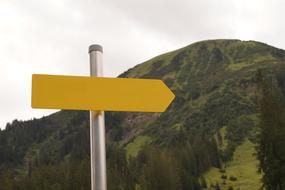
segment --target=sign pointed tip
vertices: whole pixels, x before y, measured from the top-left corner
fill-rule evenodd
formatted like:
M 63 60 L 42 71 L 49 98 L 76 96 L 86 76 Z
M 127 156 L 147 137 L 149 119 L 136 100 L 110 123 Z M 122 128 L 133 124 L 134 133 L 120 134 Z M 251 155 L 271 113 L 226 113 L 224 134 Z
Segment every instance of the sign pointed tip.
M 173 91 L 161 80 L 161 82 L 163 85 L 164 92 L 163 95 L 164 97 L 163 100 L 164 98 L 163 103 L 164 107 L 163 110 L 160 111 L 163 112 L 167 110 L 167 109 L 171 104 L 175 98 L 175 95 Z
M 168 101 L 167 99 L 168 103 L 163 112 L 167 110 L 167 109 L 171 104 L 175 98 L 175 94 L 169 89 Z

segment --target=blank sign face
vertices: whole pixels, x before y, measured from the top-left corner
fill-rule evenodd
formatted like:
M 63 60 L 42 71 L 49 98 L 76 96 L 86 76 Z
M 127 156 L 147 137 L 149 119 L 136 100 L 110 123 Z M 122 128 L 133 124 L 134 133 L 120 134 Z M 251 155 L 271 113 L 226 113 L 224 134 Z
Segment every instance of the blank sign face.
M 143 79 L 115 78 L 90 77 L 74 76 L 45 75 L 34 74 L 32 77 L 32 108 L 59 109 L 84 110 L 124 111 L 139 112 L 164 112 L 174 98 L 175 96 L 165 84 L 161 80 Z

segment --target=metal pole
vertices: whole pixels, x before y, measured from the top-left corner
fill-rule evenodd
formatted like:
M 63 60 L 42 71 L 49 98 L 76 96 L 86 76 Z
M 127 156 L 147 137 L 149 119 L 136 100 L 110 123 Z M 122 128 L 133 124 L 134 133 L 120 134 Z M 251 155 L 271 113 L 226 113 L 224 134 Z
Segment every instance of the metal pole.
M 105 128 L 104 111 L 94 111 L 90 110 L 90 144 L 91 150 L 90 148 L 91 170 L 91 190 L 107 190 L 106 164 L 105 136 Z M 98 45 L 92 45 L 89 47 L 90 61 L 90 76 L 103 76 L 103 71 L 102 58 L 103 50 L 102 46 Z M 96 88 L 95 86 L 92 88 Z

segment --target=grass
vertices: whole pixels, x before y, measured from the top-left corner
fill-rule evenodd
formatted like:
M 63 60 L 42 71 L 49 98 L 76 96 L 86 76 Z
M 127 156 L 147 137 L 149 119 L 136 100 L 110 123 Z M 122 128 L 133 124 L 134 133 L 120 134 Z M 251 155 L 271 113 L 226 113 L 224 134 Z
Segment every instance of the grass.
M 228 144 L 228 142 L 226 138 L 226 132 L 227 126 L 223 126 L 223 127 L 219 129 L 219 131 L 221 135 L 222 139 L 222 143 L 220 144 L 219 145 L 219 149 L 221 150 L 225 150 Z M 219 142 L 218 140 L 217 133 L 215 136 L 217 142 Z
M 243 144 L 238 147 L 237 148 L 234 154 L 233 160 L 227 163 L 226 162 L 225 172 L 224 174 L 220 172 L 218 168 L 211 168 L 204 176 L 207 182 L 208 189 L 215 189 L 210 187 L 211 184 L 215 185 L 218 182 L 222 190 L 227 190 L 231 185 L 234 189 L 247 190 L 258 190 L 261 185 L 260 181 L 261 175 L 257 171 L 257 166 L 258 162 L 254 155 L 255 151 L 254 147 L 255 145 L 247 139 L 246 139 Z M 237 177 L 237 181 L 232 181 L 228 179 L 232 176 Z M 227 179 L 225 180 L 221 179 L 221 175 L 226 175 Z
M 240 62 L 242 63 L 238 63 L 230 64 L 228 65 L 228 69 L 232 71 L 236 71 L 248 66 L 252 65 L 246 62 Z
M 126 152 L 128 158 L 130 156 L 135 157 L 137 155 L 140 150 L 145 144 L 150 142 L 151 141 L 151 137 L 147 136 L 139 136 L 137 137 L 130 143 L 126 146 Z
M 131 73 L 129 73 L 128 77 L 138 77 L 138 78 L 143 74 L 149 73 L 151 65 L 157 61 L 162 60 L 164 61 L 164 65 L 167 64 L 169 64 L 174 55 L 172 54 L 180 53 L 178 52 L 184 49 L 182 48 L 177 50 L 176 50 L 160 55 L 150 59 L 151 60 L 149 60 L 138 65 L 133 68 Z
M 258 55 L 253 55 L 253 56 L 249 58 L 245 61 L 234 63 L 228 65 L 228 69 L 232 71 L 236 71 L 252 65 L 257 63 L 261 63 L 262 62 L 267 61 L 271 63 L 275 63 L 276 59 L 271 56 L 270 54 L 266 55 L 261 55 L 263 56 L 256 54 Z

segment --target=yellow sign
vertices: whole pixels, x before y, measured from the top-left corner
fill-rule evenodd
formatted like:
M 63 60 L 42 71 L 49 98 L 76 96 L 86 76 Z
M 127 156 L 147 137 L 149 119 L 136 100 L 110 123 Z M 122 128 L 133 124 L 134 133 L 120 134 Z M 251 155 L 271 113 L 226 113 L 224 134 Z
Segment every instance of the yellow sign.
M 117 78 L 88 77 L 76 76 L 43 75 L 34 74 L 32 77 L 32 107 L 35 108 L 61 109 L 82 110 L 92 110 L 115 111 L 154 112 L 164 112 L 170 103 L 171 103 L 175 96 L 164 83 L 160 80 Z

